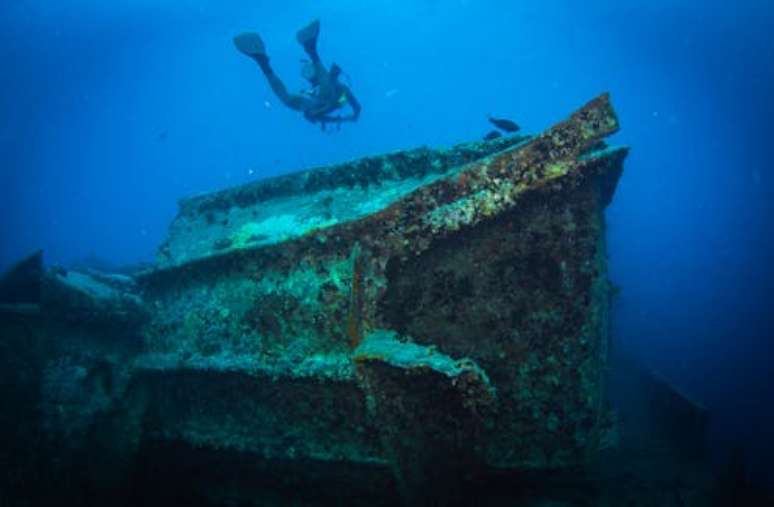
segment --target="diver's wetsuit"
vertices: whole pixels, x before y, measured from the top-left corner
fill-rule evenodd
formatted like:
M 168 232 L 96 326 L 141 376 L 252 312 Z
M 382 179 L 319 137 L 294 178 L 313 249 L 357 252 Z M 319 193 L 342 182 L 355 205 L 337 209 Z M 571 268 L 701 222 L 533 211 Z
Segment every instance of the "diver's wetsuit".
M 270 66 L 263 42 L 257 33 L 243 33 L 233 39 L 238 50 L 256 61 L 266 77 L 274 93 L 287 107 L 304 113 L 305 118 L 314 123 L 320 123 L 324 129 L 326 122 L 339 124 L 346 121 L 357 121 L 361 110 L 361 106 L 348 87 L 339 82 L 340 68 L 334 64 L 329 71 L 321 62 L 316 47 L 319 30 L 319 21 L 315 21 L 297 33 L 297 39 L 311 60 L 312 72 L 308 79 L 314 87 L 311 93 L 303 94 L 291 94 Z M 352 113 L 348 115 L 335 115 L 331 114 L 347 104 L 351 105 Z

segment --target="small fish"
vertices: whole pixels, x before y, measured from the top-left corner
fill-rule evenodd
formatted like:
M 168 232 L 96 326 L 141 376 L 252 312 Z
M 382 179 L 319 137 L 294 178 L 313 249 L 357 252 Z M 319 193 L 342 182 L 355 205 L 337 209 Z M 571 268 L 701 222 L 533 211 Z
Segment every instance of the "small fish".
M 499 131 L 495 130 L 492 130 L 484 136 L 483 140 L 489 141 L 502 137 L 502 135 Z
M 168 137 L 168 133 L 165 131 L 163 131 L 158 134 L 158 139 L 163 142 L 164 140 L 165 142 Z
M 501 118 L 494 118 L 490 116 L 488 119 L 491 123 L 499 129 L 509 133 L 512 133 L 520 130 L 519 125 L 512 121 L 507 119 Z

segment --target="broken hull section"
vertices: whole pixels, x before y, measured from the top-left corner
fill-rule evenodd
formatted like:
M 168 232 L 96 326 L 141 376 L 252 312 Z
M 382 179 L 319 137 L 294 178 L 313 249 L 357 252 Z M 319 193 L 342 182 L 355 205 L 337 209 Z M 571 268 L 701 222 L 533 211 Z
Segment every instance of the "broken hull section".
M 268 457 L 375 463 L 412 467 L 441 453 L 498 467 L 551 468 L 582 464 L 608 443 L 612 428 L 605 396 L 609 287 L 606 276 L 603 212 L 622 169 L 626 148 L 589 150 L 619 126 L 605 95 L 540 137 L 508 140 L 513 146 L 470 145 L 441 152 L 425 150 L 392 155 L 290 176 L 248 189 L 241 188 L 185 201 L 161 252 L 160 268 L 141 277 L 145 300 L 158 310 L 144 332 L 147 352 L 137 359 L 139 375 L 168 387 L 153 389 L 169 414 L 160 418 L 159 434 L 201 445 L 230 447 Z M 205 379 L 195 391 L 203 406 L 214 407 L 230 398 L 227 409 L 183 423 L 165 394 L 176 377 L 187 383 L 200 374 Z M 218 378 L 227 383 L 240 376 L 262 389 L 222 390 Z M 240 422 L 230 429 L 221 418 L 227 414 Z M 181 401 L 179 414 L 189 414 L 188 401 Z
M 63 338 L 36 362 L 42 378 L 76 377 L 86 395 L 71 399 L 52 382 L 39 385 L 47 407 L 66 406 L 68 412 L 44 411 L 40 425 L 52 437 L 74 442 L 99 442 L 100 455 L 114 456 L 114 473 L 100 484 L 124 484 L 135 463 L 174 462 L 173 455 L 187 455 L 187 465 L 215 463 L 238 470 L 246 459 L 276 485 L 285 470 L 294 472 L 283 484 L 345 484 L 350 498 L 361 498 L 378 485 L 388 505 L 394 497 L 422 504 L 430 483 L 445 484 L 481 471 L 545 471 L 586 466 L 615 442 L 615 426 L 606 398 L 610 289 L 606 268 L 604 214 L 622 171 L 627 147 L 609 148 L 601 141 L 618 129 L 617 118 L 605 94 L 540 136 L 510 137 L 438 150 L 422 148 L 296 173 L 182 201 L 155 267 L 132 277 L 132 287 L 87 291 L 118 282 L 49 274 L 41 310 L 43 322 Z M 222 494 L 216 475 L 201 479 L 209 494 Z M 121 335 L 122 346 L 111 345 L 112 337 Z M 320 487 L 333 496 L 338 488 Z

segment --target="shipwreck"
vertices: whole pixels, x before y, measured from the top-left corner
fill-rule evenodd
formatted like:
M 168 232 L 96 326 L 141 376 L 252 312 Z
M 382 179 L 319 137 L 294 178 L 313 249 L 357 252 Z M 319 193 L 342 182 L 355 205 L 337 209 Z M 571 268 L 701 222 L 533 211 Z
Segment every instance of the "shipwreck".
M 39 441 L 38 448 L 22 443 L 10 460 L 72 484 L 86 484 L 94 499 L 118 492 L 132 504 L 170 501 L 219 505 L 296 505 L 448 504 L 459 500 L 466 483 L 516 470 L 526 475 L 582 469 L 616 443 L 616 424 L 606 396 L 611 289 L 606 270 L 604 209 L 612 199 L 628 149 L 603 142 L 620 127 L 608 96 L 603 94 L 542 135 L 505 137 L 440 149 L 419 148 L 295 173 L 183 200 L 153 267 L 126 274 L 52 268 L 40 278 L 39 301 L 0 308 L 6 397 L 19 407 L 1 423 L 20 442 Z M 60 465 L 39 462 L 56 449 Z

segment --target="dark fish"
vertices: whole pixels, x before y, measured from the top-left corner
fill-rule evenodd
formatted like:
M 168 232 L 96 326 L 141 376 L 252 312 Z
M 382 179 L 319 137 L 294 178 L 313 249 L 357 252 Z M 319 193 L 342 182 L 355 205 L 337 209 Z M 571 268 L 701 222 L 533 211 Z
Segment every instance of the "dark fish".
M 165 131 L 161 131 L 163 132 L 159 133 L 158 137 L 160 141 L 164 141 L 167 139 L 168 135 L 169 134 Z
M 499 131 L 495 130 L 492 130 L 484 136 L 483 140 L 489 141 L 502 137 L 502 135 Z
M 509 133 L 517 132 L 520 128 L 519 125 L 512 121 L 507 119 L 489 117 L 488 120 L 499 129 Z

